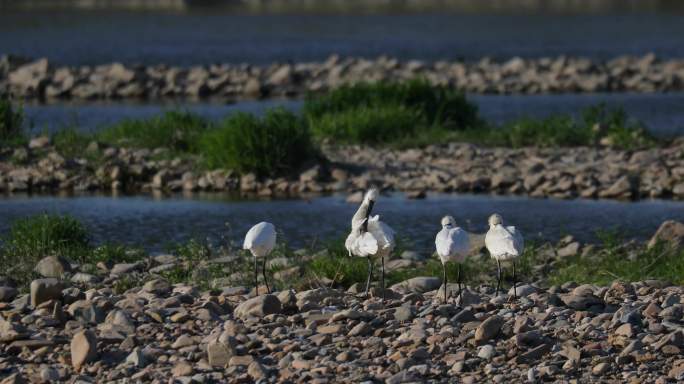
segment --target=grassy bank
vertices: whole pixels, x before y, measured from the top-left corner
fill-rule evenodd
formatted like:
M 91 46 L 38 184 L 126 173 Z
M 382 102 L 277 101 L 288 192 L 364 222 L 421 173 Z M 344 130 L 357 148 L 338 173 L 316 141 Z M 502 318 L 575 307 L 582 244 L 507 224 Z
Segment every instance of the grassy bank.
M 128 119 L 93 134 L 81 133 L 73 127 L 53 134 L 53 142 L 59 151 L 68 156 L 82 155 L 88 144 L 95 141 L 111 145 L 139 148 L 166 148 L 173 156 L 194 156 L 199 158 L 198 166 L 211 169 L 220 168 L 233 169 L 241 173 L 254 172 L 262 176 L 283 176 L 296 173 L 302 166 L 318 160 L 317 144 L 323 141 L 342 144 L 359 144 L 375 146 L 414 147 L 458 141 L 490 146 L 516 147 L 531 146 L 546 147 L 603 145 L 627 149 L 647 147 L 660 144 L 640 123 L 629 118 L 623 110 L 598 105 L 585 109 L 579 116 L 555 115 L 542 119 L 524 118 L 497 127 L 482 120 L 475 105 L 454 89 L 431 85 L 424 81 L 417 80 L 404 83 L 363 83 L 339 88 L 321 96 L 308 96 L 299 115 L 282 109 L 269 110 L 262 118 L 244 113 L 237 113 L 217 122 L 211 122 L 187 112 L 171 111 L 153 118 L 137 120 Z M 27 143 L 27 133 L 22 131 L 22 110 L 6 100 L 0 100 L 0 143 L 4 146 L 14 146 Z
M 643 246 L 626 243 L 614 234 L 602 234 L 602 242 L 580 256 L 555 258 L 548 244 L 529 244 L 517 265 L 520 282 L 540 282 L 544 285 L 559 285 L 567 282 L 605 284 L 615 280 L 634 281 L 657 279 L 684 285 L 684 252 L 673 250 L 662 243 L 649 249 Z M 114 263 L 149 262 L 142 248 L 110 244 L 93 246 L 85 226 L 69 216 L 39 215 L 14 222 L 9 232 L 3 236 L 0 248 L 0 265 L 6 266 L 2 274 L 10 277 L 25 287 L 38 276 L 33 269 L 44 256 L 59 256 L 78 265 L 79 271 L 98 274 L 98 263 L 111 267 Z M 268 260 L 282 260 L 269 268 L 270 283 L 281 289 L 286 288 L 302 289 L 321 285 L 347 288 L 353 284 L 366 282 L 367 265 L 365 259 L 348 257 L 341 238 L 313 249 L 294 250 L 281 241 Z M 235 249 L 226 244 L 217 247 L 201 241 L 192 240 L 186 243 L 169 246 L 169 253 L 178 257 L 173 266 L 155 274 L 173 283 L 191 283 L 206 289 L 229 285 L 251 286 L 253 281 L 253 258 L 242 250 Z M 470 285 L 495 284 L 496 265 L 485 253 L 471 258 L 462 267 L 463 279 Z M 388 286 L 418 276 L 442 276 L 442 266 L 434 255 L 429 260 L 404 268 L 388 272 L 386 279 Z M 148 273 L 123 276 L 117 284 L 122 291 L 154 277 Z M 457 265 L 449 264 L 447 271 L 450 281 L 456 281 Z M 213 263 L 216 258 L 229 255 L 240 255 L 230 262 Z M 401 242 L 393 258 L 400 254 L 403 247 Z M 509 268 L 505 280 L 512 282 Z M 380 269 L 376 262 L 376 276 Z

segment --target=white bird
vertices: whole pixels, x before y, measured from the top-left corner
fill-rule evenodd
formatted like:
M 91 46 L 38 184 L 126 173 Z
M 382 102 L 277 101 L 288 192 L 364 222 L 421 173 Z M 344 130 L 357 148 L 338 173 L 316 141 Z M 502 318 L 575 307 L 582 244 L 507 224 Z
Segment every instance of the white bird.
M 395 246 L 394 231 L 386 224 L 380 220 L 379 215 L 374 216 L 370 216 L 373 207 L 377 198 L 378 194 L 376 189 L 370 189 L 366 194 L 360 206 L 351 221 L 351 231 L 345 242 L 345 246 L 350 256 L 365 257 L 368 262 L 368 274 L 365 293 L 367 297 L 369 291 L 373 265 L 370 257 L 380 257 L 382 269 L 381 280 L 383 298 L 384 300 L 384 259 L 390 255 Z
M 457 280 L 459 292 L 459 296 L 462 301 L 461 276 L 461 266 L 468 254 L 470 248 L 470 244 L 468 234 L 461 228 L 456 226 L 453 216 L 446 216 L 441 219 L 442 229 L 438 233 L 435 240 L 435 244 L 437 253 L 443 266 L 444 302 L 445 304 L 447 300 L 447 278 L 446 263 L 450 261 L 458 263 L 458 271 Z
M 276 232 L 273 224 L 266 222 L 260 222 L 252 227 L 247 233 L 243 245 L 243 249 L 249 250 L 254 257 L 254 274 L 256 295 L 258 296 L 258 259 L 263 258 L 262 272 L 264 280 L 268 293 L 270 293 L 265 271 L 266 267 L 266 258 L 271 252 L 275 246 L 276 242 Z
M 521 233 L 513 226 L 504 227 L 501 215 L 497 214 L 493 214 L 488 218 L 489 225 L 489 229 L 485 237 L 485 245 L 491 256 L 497 263 L 497 283 L 496 294 L 498 295 L 501 283 L 501 261 L 506 262 L 511 261 L 513 265 L 514 296 L 517 300 L 516 274 L 515 265 L 516 260 L 522 255 L 524 248 L 524 241 Z

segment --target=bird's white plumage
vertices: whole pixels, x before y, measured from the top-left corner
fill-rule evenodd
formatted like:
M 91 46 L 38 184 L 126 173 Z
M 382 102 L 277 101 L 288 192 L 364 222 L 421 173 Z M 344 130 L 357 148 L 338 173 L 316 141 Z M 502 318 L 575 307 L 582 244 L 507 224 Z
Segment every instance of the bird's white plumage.
M 524 243 L 522 235 L 514 226 L 505 227 L 501 224 L 491 225 L 485 237 L 485 245 L 489 252 L 492 258 L 501 261 L 506 261 L 516 259 L 522 254 L 524 247 Z
M 345 241 L 345 246 L 350 256 L 366 257 L 373 256 L 378 257 L 382 256 L 387 257 L 395 247 L 394 230 L 385 223 L 379 220 L 379 215 L 371 217 L 368 222 L 367 232 L 363 232 L 361 228 L 353 228 Z M 370 238 L 374 239 L 371 242 Z M 372 246 L 368 244 L 375 244 Z
M 395 244 L 394 235 L 394 231 L 385 223 L 381 221 L 378 215 L 368 217 L 369 211 L 377 198 L 378 193 L 376 189 L 370 189 L 366 194 L 360 206 L 352 218 L 351 225 L 351 231 L 345 242 L 345 246 L 350 256 L 366 257 L 375 256 L 388 256 L 394 248 Z M 367 220 L 367 225 L 366 232 L 362 229 Z M 371 236 L 374 241 L 370 240 Z
M 276 232 L 273 224 L 266 222 L 260 222 L 252 227 L 247 233 L 243 245 L 243 249 L 250 250 L 250 251 L 254 257 L 265 257 L 272 251 L 276 243 Z
M 466 231 L 458 227 L 444 226 L 437 235 L 435 240 L 436 250 L 439 257 L 442 263 L 450 262 L 456 262 L 460 263 L 464 262 L 470 249 L 469 237 Z

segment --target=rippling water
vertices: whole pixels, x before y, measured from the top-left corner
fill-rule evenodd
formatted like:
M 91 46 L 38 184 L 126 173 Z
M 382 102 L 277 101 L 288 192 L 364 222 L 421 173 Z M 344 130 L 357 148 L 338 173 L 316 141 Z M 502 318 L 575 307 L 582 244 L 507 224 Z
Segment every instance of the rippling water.
M 577 113 L 582 109 L 602 102 L 612 107 L 623 107 L 629 115 L 644 122 L 654 133 L 663 136 L 684 134 L 684 93 L 668 93 L 666 94 L 571 94 L 549 95 L 469 95 L 469 99 L 477 104 L 483 117 L 487 120 L 498 124 L 522 117 L 542 117 L 557 113 Z M 302 101 L 296 100 L 266 100 L 262 101 L 245 101 L 232 104 L 129 104 L 121 103 L 33 105 L 25 105 L 26 123 L 39 133 L 45 130 L 52 131 L 64 127 L 73 126 L 85 131 L 94 131 L 100 127 L 112 124 L 126 118 L 147 118 L 174 108 L 186 109 L 212 120 L 217 120 L 237 111 L 243 111 L 261 115 L 267 108 L 282 107 L 294 111 L 301 109 Z
M 188 12 L 149 12 L 53 10 L 12 11 L 7 9 L 0 12 L 0 51 L 32 57 L 43 56 L 62 64 L 79 65 L 118 61 L 129 63 L 163 63 L 183 65 L 229 62 L 268 63 L 275 61 L 297 61 L 322 60 L 331 55 L 376 57 L 384 54 L 406 59 L 478 59 L 484 55 L 497 58 L 578 55 L 602 59 L 625 54 L 642 55 L 651 51 L 662 57 L 684 57 L 684 25 L 681 14 L 663 12 L 576 14 L 542 13 L 495 13 L 479 14 L 451 12 L 434 13 L 314 14 L 244 14 L 210 10 L 200 10 Z
M 163 250 L 166 245 L 194 238 L 208 238 L 215 242 L 232 240 L 239 241 L 251 225 L 262 220 L 273 222 L 287 241 L 294 246 L 304 246 L 316 241 L 343 239 L 347 233 L 356 205 L 346 203 L 343 195 L 301 200 L 247 201 L 232 200 L 225 195 L 208 194 L 185 198 L 181 196 L 159 199 L 148 196 L 125 197 L 79 196 L 71 198 L 31 196 L 0 197 L 0 232 L 5 233 L 13 220 L 44 212 L 70 214 L 86 223 L 96 243 L 111 241 L 143 245 L 152 250 Z M 566 234 L 571 234 L 584 241 L 595 241 L 597 230 L 618 229 L 627 238 L 646 239 L 653 234 L 662 221 L 669 219 L 684 220 L 684 203 L 671 201 L 655 201 L 625 202 L 593 200 L 559 200 L 477 195 L 430 195 L 424 200 L 408 200 L 397 194 L 390 197 L 381 197 L 375 208 L 377 213 L 417 250 L 431 249 L 442 215 L 452 214 L 460 225 L 471 231 L 485 232 L 487 216 L 494 212 L 501 213 L 507 223 L 519 227 L 528 239 L 548 239 L 554 241 Z

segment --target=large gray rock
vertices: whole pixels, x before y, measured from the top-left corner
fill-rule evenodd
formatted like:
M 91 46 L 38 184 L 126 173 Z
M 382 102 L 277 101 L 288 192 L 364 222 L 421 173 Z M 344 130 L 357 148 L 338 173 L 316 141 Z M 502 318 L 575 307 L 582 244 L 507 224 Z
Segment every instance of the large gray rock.
M 27 338 L 29 335 L 24 327 L 20 324 L 15 323 L 4 319 L 0 316 L 0 342 L 9 342 L 22 339 Z
M 339 290 L 327 288 L 319 288 L 296 293 L 296 304 L 300 311 L 305 311 L 318 308 L 325 305 L 325 301 L 335 300 L 339 298 L 342 294 Z
M 0 286 L 0 302 L 10 302 L 17 296 L 18 292 L 16 288 L 7 286 Z
M 49 256 L 44 258 L 39 261 L 34 269 L 35 272 L 44 277 L 53 278 L 59 278 L 63 276 L 65 272 L 71 271 L 71 267 L 68 261 L 61 257 L 57 256 Z
M 573 309 L 578 310 L 586 310 L 593 306 L 604 306 L 604 301 L 597 297 L 592 294 L 588 295 L 566 294 L 568 295 L 561 295 L 560 297 L 563 303 L 567 306 Z
M 95 306 L 92 302 L 85 300 L 79 300 L 69 305 L 67 312 L 76 320 L 86 324 L 98 324 L 102 322 L 105 318 L 104 312 L 99 308 Z
M 659 242 L 665 242 L 675 249 L 679 250 L 683 245 L 684 241 L 684 224 L 680 222 L 672 220 L 664 221 L 648 243 L 648 248 L 651 248 Z
M 30 285 L 30 298 L 31 306 L 35 307 L 44 302 L 51 300 L 60 300 L 62 296 L 62 292 L 63 286 L 60 280 L 53 278 L 44 278 L 32 281 Z
M 396 284 L 389 288 L 401 292 L 406 292 L 423 293 L 435 290 L 441 286 L 441 279 L 436 277 L 415 277 Z
M 125 363 L 132 365 L 135 367 L 141 368 L 145 367 L 148 363 L 147 359 L 140 347 L 136 347 L 126 358 Z
M 234 315 L 237 317 L 244 319 L 251 317 L 262 317 L 271 314 L 276 314 L 281 312 L 281 302 L 276 296 L 269 294 L 263 295 L 252 298 L 242 303 L 237 307 L 235 308 Z
M 84 364 L 95 360 L 97 356 L 97 338 L 94 332 L 90 330 L 82 330 L 74 335 L 71 342 L 71 355 L 72 365 L 77 372 Z
M 212 341 L 207 345 L 207 349 L 208 361 L 211 366 L 216 367 L 227 367 L 231 357 L 236 353 L 233 347 L 230 343 L 225 343 L 218 341 Z
M 131 334 L 135 333 L 135 324 L 131 317 L 123 310 L 113 310 L 107 314 L 104 324 L 101 324 L 101 328 L 106 329 L 110 329 L 121 332 L 125 334 Z
M 496 337 L 504 323 L 504 319 L 497 315 L 493 315 L 488 318 L 479 325 L 476 330 L 475 335 L 475 342 L 485 342 L 495 337 Z

